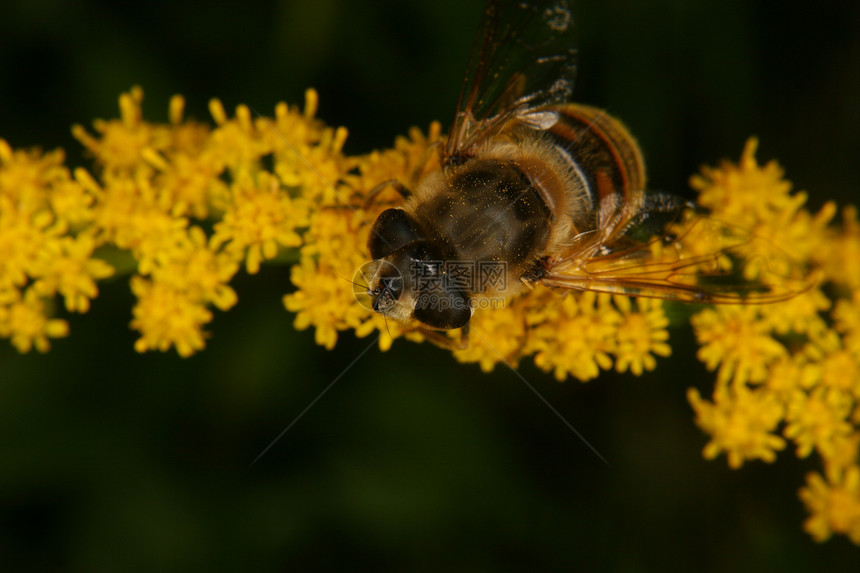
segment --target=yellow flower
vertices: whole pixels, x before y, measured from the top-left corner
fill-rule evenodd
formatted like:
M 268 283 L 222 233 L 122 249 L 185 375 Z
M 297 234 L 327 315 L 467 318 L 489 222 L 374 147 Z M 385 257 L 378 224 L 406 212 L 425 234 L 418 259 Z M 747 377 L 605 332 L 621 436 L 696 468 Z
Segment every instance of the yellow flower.
M 812 255 L 816 263 L 820 265 L 828 280 L 851 292 L 856 292 L 860 287 L 860 225 L 856 206 L 847 206 L 843 211 L 842 229 L 831 229 L 827 236 L 827 242 L 825 246 L 815 251 Z
M 824 473 L 831 481 L 838 481 L 844 470 L 853 467 L 858 467 L 858 457 L 860 457 L 860 431 L 856 431 L 850 435 L 835 437 L 833 441 L 824 466 L 825 471 Z
M 39 352 L 46 352 L 50 347 L 49 338 L 56 338 L 68 336 L 68 325 L 65 320 L 55 319 L 49 319 L 46 315 L 44 302 L 30 290 L 22 299 L 13 301 L 9 304 L 0 305 L 0 336 L 11 337 L 11 342 L 21 353 L 28 353 L 34 345 Z
M 762 382 L 770 393 L 784 403 L 797 391 L 808 389 L 818 383 L 821 370 L 802 355 L 786 355 L 774 363 L 769 369 L 767 378 Z
M 220 100 L 212 99 L 209 106 L 210 113 L 218 127 L 210 134 L 206 150 L 218 163 L 224 165 L 235 174 L 244 174 L 248 171 L 256 171 L 260 157 L 270 152 L 267 142 L 261 138 L 252 120 L 250 109 L 244 105 L 237 106 L 235 119 L 230 120 Z
M 298 290 L 294 293 L 285 296 L 283 302 L 288 311 L 297 313 L 294 325 L 297 329 L 303 330 L 312 325 L 316 328 L 315 337 L 317 343 L 329 349 L 333 348 L 337 339 L 337 331 L 357 326 L 361 316 L 369 312 L 357 305 L 349 288 L 349 284 L 339 272 L 327 262 L 306 258 L 292 268 L 291 279 Z M 344 265 L 340 265 L 340 269 L 349 269 Z
M 826 205 L 817 216 L 813 216 L 803 208 L 807 198 L 805 193 L 790 194 L 792 184 L 783 178 L 784 171 L 774 160 L 760 167 L 754 157 L 759 142 L 752 137 L 746 144 L 738 166 L 725 161 L 719 168 L 704 167 L 700 175 L 691 177 L 691 186 L 700 192 L 698 199 L 699 204 L 710 209 L 718 219 L 751 232 L 780 248 L 792 248 L 791 256 L 806 259 L 824 244 L 824 229 L 836 211 L 832 203 Z
M 33 291 L 42 296 L 52 296 L 57 293 L 64 297 L 66 309 L 71 312 L 87 312 L 91 299 L 98 295 L 96 281 L 113 275 L 115 269 L 103 261 L 92 258 L 95 242 L 91 236 L 81 235 L 75 239 L 67 236 L 55 241 L 49 242 L 38 254 L 30 274 L 32 278 L 36 279 L 32 286 Z
M 94 207 L 95 215 L 92 231 L 100 242 L 112 244 L 121 249 L 130 251 L 139 262 L 144 273 L 163 249 L 172 249 L 178 237 L 185 234 L 188 223 L 186 218 L 176 218 L 158 207 L 156 203 L 156 194 L 150 179 L 136 176 L 132 177 L 104 176 L 100 187 L 94 180 L 88 183 L 95 186 L 99 199 Z M 92 178 L 87 174 L 76 172 L 78 178 L 84 181 Z
M 21 215 L 30 216 L 39 211 L 47 210 L 51 202 L 63 203 L 66 195 L 75 191 L 67 189 L 66 185 L 74 185 L 70 179 L 68 169 L 63 165 L 64 155 L 61 149 L 47 153 L 32 151 L 13 150 L 5 140 L 0 139 L 0 196 L 8 198 L 9 202 L 4 208 L 4 212 L 11 208 Z M 58 214 L 63 214 L 66 210 L 61 208 Z
M 187 357 L 204 347 L 203 325 L 211 321 L 213 315 L 202 302 L 194 300 L 188 293 L 174 288 L 162 282 L 146 280 L 140 277 L 133 277 L 131 283 L 132 291 L 138 297 L 138 302 L 134 308 L 131 327 L 141 332 L 141 337 L 135 342 L 135 351 L 142 352 L 154 349 L 162 351 L 175 347 L 180 356 Z
M 842 299 L 838 301 L 831 315 L 834 322 L 834 327 L 840 334 L 845 348 L 856 360 L 860 360 L 860 289 L 854 291 L 850 300 L 846 299 Z
M 233 253 L 219 249 L 212 240 L 208 240 L 202 229 L 196 226 L 189 229 L 188 235 L 178 235 L 179 241 L 175 244 L 175 249 L 162 251 L 155 261 L 150 275 L 160 283 L 168 285 L 178 292 L 186 292 L 190 299 L 205 303 L 210 303 L 221 310 L 229 310 L 237 301 L 236 293 L 228 284 L 238 270 L 239 257 Z
M 788 300 L 775 304 L 762 305 L 759 310 L 763 323 L 771 326 L 775 335 L 785 335 L 791 333 L 815 336 L 823 332 L 827 327 L 827 323 L 821 313 L 830 309 L 832 303 L 819 288 L 812 288 Z
M 151 150 L 147 150 L 144 155 L 148 163 L 159 172 L 154 179 L 154 186 L 157 190 L 155 204 L 161 211 L 169 213 L 172 217 L 183 217 L 192 216 L 198 219 L 206 219 L 213 205 L 227 194 L 225 183 L 217 176 L 224 167 L 205 155 L 194 155 L 184 150 L 175 152 L 169 159 Z
M 397 180 L 408 186 L 418 180 L 422 175 L 440 167 L 439 153 L 431 153 L 441 142 L 441 124 L 433 121 L 426 136 L 417 128 L 410 129 L 409 136 L 396 138 L 394 148 L 383 151 L 376 151 L 355 160 L 360 167 L 360 173 L 347 179 L 352 187 L 365 193 L 373 189 L 381 183 Z M 377 202 L 384 204 L 387 198 L 393 198 L 398 201 L 396 194 L 393 190 L 383 191 Z
M 825 456 L 830 453 L 835 439 L 847 436 L 852 433 L 852 426 L 847 420 L 852 404 L 850 396 L 842 392 L 821 387 L 817 387 L 809 394 L 798 392 L 792 395 L 785 417 L 787 424 L 784 435 L 798 444 L 797 453 L 798 457 L 807 457 L 815 447 Z
M 638 376 L 645 370 L 653 370 L 656 366 L 654 355 L 666 357 L 671 354 L 671 348 L 667 342 L 669 335 L 667 329 L 669 322 L 663 311 L 660 299 L 641 298 L 636 300 L 637 311 L 632 311 L 631 298 L 618 296 L 613 298 L 617 307 L 621 310 L 623 318 L 618 328 L 616 351 L 616 370 L 623 373 L 629 368 L 632 373 Z
M 724 305 L 714 309 L 704 310 L 692 318 L 692 322 L 700 348 L 698 356 L 711 371 L 719 367 L 718 384 L 731 380 L 736 384 L 743 384 L 747 382 L 760 382 L 766 378 L 769 366 L 787 354 L 786 348 L 771 336 L 771 326 L 766 322 L 761 320 L 759 307 L 750 306 Z
M 48 240 L 55 240 L 61 233 L 61 229 L 52 226 L 53 218 L 49 212 L 40 211 L 32 215 L 19 212 L 10 198 L 5 196 L 0 196 L 0 289 L 20 288 L 27 283 L 31 267 L 42 247 Z
M 811 515 L 804 524 L 806 531 L 819 542 L 826 540 L 834 533 L 847 535 L 853 543 L 860 545 L 860 467 L 855 466 L 849 468 L 835 479 L 826 481 L 819 473 L 810 473 L 807 477 L 807 484 L 800 492 L 800 496 Z
M 241 173 L 231 188 L 230 199 L 221 221 L 215 225 L 213 239 L 216 246 L 226 243 L 229 250 L 246 254 L 246 269 L 251 274 L 257 274 L 261 261 L 276 258 L 280 247 L 297 247 L 303 242 L 295 228 L 307 225 L 307 207 L 303 199 L 293 199 L 281 189 L 278 180 L 269 173 L 261 172 L 254 181 L 248 173 Z
M 330 261 L 341 259 L 346 259 L 359 265 L 367 260 L 368 256 L 365 244 L 361 239 L 362 233 L 369 233 L 369 227 L 368 222 L 361 212 L 347 208 L 325 207 L 317 210 L 311 215 L 309 225 L 302 238 L 301 254 L 303 258 L 314 258 Z M 355 265 L 352 270 L 356 270 L 359 266 Z
M 613 362 L 610 355 L 616 348 L 616 335 L 623 316 L 611 305 L 611 296 L 588 291 L 580 294 L 567 296 L 555 303 L 558 308 L 558 313 L 545 321 L 532 327 L 531 335 L 525 349 L 529 353 L 535 352 L 534 362 L 537 366 L 546 371 L 551 371 L 560 382 L 571 375 L 583 381 L 595 378 L 601 369 L 607 370 L 612 367 Z
M 774 433 L 783 415 L 783 407 L 775 397 L 766 391 L 752 391 L 741 385 L 736 389 L 728 389 L 715 393 L 713 403 L 705 401 L 695 389 L 688 390 L 688 398 L 696 413 L 698 425 L 711 436 L 711 440 L 706 446 L 703 453 L 706 459 L 713 459 L 723 452 L 727 453 L 729 466 L 734 469 L 739 468 L 745 460 L 758 459 L 771 462 L 776 458 L 776 451 L 785 448 L 785 441 Z
M 347 130 L 340 128 L 335 131 L 323 130 L 312 143 L 295 143 L 287 141 L 276 140 L 274 145 L 276 161 L 275 172 L 286 187 L 300 189 L 303 196 L 322 205 L 343 205 L 350 189 L 340 182 L 346 172 L 350 168 L 346 159 L 342 157 L 341 150 L 346 140 Z M 286 149 L 278 149 L 286 144 Z
M 97 161 L 105 170 L 106 174 L 145 174 L 152 170 L 143 159 L 143 152 L 148 149 L 160 150 L 169 143 L 169 132 L 165 126 L 150 124 L 143 121 L 141 106 L 144 91 L 139 87 L 133 87 L 130 93 L 122 94 L 119 99 L 121 119 L 108 121 L 96 120 L 93 125 L 100 137 L 93 137 L 80 125 L 73 126 L 72 133 L 85 147 L 93 153 Z
M 759 142 L 753 138 L 747 142 L 738 165 L 727 161 L 717 168 L 703 167 L 701 174 L 695 175 L 690 179 L 690 185 L 699 192 L 698 203 L 721 214 L 734 223 L 748 228 L 757 224 L 762 220 L 770 218 L 774 212 L 783 209 L 793 201 L 790 197 L 791 183 L 783 179 L 783 169 L 773 160 L 761 168 L 754 157 Z

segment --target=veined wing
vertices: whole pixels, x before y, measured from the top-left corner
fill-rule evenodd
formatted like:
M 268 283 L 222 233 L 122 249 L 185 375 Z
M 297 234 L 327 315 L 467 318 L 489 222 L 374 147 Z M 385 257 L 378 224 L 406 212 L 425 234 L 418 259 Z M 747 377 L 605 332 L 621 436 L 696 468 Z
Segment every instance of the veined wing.
M 816 283 L 789 254 L 767 238 L 732 225 L 715 220 L 705 215 L 688 212 L 682 222 L 668 226 L 666 231 L 646 242 L 638 242 L 627 235 L 611 245 L 601 244 L 599 238 L 586 237 L 578 256 L 575 249 L 566 257 L 548 261 L 547 273 L 540 281 L 547 286 L 689 302 L 724 304 L 760 304 L 784 301 L 812 288 Z
M 527 1 L 510 1 L 488 0 L 472 52 L 458 103 L 458 107 L 446 149 L 447 157 L 456 159 L 467 155 L 485 136 L 498 131 L 507 121 L 516 120 L 544 130 L 555 122 L 553 112 L 538 109 L 543 106 L 570 101 L 576 66 L 576 53 L 573 40 L 573 18 L 569 0 Z

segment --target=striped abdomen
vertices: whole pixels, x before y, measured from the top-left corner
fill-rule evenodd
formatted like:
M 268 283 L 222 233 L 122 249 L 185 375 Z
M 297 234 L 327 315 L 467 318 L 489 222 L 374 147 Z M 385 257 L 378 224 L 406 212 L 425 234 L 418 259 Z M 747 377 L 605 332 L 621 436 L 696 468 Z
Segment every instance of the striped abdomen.
M 572 176 L 572 188 L 567 191 L 568 215 L 572 217 L 576 231 L 581 232 L 612 225 L 615 217 L 629 218 L 639 210 L 644 199 L 645 179 L 644 163 L 637 143 L 622 124 L 602 110 L 578 104 L 568 104 L 554 108 L 559 114 L 559 121 L 546 132 L 552 143 L 567 160 Z

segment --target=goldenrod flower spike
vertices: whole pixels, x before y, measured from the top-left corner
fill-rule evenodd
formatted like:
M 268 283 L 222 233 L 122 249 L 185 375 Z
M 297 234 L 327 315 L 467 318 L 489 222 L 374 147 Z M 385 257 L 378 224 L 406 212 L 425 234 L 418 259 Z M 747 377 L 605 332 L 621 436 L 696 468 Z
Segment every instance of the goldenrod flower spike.
M 705 401 L 694 389 L 688 393 L 700 427 L 712 437 L 703 454 L 709 459 L 726 452 L 730 467 L 739 468 L 746 460 L 759 459 L 770 462 L 790 441 L 798 458 L 818 454 L 827 477 L 811 473 L 800 495 L 811 515 L 803 527 L 819 542 L 838 532 L 860 545 L 860 376 L 860 231 L 854 206 L 843 209 L 842 227 L 829 226 L 837 207 L 831 202 L 814 214 L 804 209 L 805 193 L 792 194 L 781 169 L 774 161 L 760 167 L 754 157 L 756 141 L 750 139 L 738 166 L 726 162 L 719 168 L 706 168 L 690 182 L 700 193 L 700 202 L 711 208 L 714 217 L 738 221 L 774 243 L 788 246 L 795 263 L 810 269 L 810 274 L 818 277 L 819 285 L 780 304 L 739 307 L 724 306 L 703 310 L 691 320 L 701 347 L 698 356 L 712 370 L 719 370 L 712 402 Z
M 433 122 L 426 134 L 414 127 L 390 149 L 353 157 L 342 154 L 347 129 L 329 127 L 317 120 L 318 94 L 308 89 L 303 110 L 280 102 L 271 118 L 258 117 L 240 104 L 231 116 L 218 99 L 208 102 L 213 124 L 184 118 L 184 98 L 175 95 L 169 102 L 166 123 L 148 122 L 141 112 L 143 90 L 137 87 L 119 97 L 119 119 L 94 121 L 92 132 L 76 125 L 71 130 L 94 160 L 93 168 L 68 170 L 63 152 L 19 151 L 0 139 L 0 332 L 21 352 L 48 350 L 50 340 L 68 335 L 68 325 L 56 311 L 85 313 L 98 295 L 98 282 L 115 273 L 126 275 L 136 299 L 131 325 L 140 335 L 134 346 L 138 352 L 174 349 L 183 357 L 204 349 L 214 308 L 226 312 L 238 302 L 230 281 L 241 270 L 253 275 L 266 263 L 291 263 L 294 292 L 282 298 L 298 329 L 314 328 L 316 343 L 332 349 L 344 330 L 363 336 L 379 333 L 379 347 L 386 351 L 396 338 L 423 341 L 427 333 L 412 326 L 393 322 L 356 301 L 349 280 L 362 287 L 357 270 L 370 258 L 366 246 L 369 228 L 380 212 L 401 200 L 393 190 L 385 189 L 367 205 L 367 191 L 392 178 L 408 184 L 440 166 L 441 125 Z M 819 458 L 823 471 L 811 474 L 799 495 L 811 514 L 804 527 L 818 541 L 837 532 L 860 544 L 860 230 L 856 208 L 845 207 L 836 226 L 837 206 L 830 202 L 815 214 L 806 209 L 806 193 L 794 191 L 775 160 L 760 166 L 755 157 L 757 139 L 748 140 L 739 162 L 704 168 L 690 180 L 709 218 L 692 217 L 677 225 L 677 244 L 652 243 L 653 271 L 678 263 L 676 247 L 697 261 L 666 278 L 678 284 L 696 280 L 697 264 L 731 271 L 741 255 L 743 277 L 773 289 L 775 304 L 704 307 L 691 319 L 702 362 L 717 375 L 710 399 L 692 389 L 687 393 L 700 427 L 710 436 L 703 453 L 709 460 L 725 454 L 732 469 L 756 460 L 771 462 L 782 452 Z M 591 292 L 560 294 L 541 285 L 499 308 L 477 309 L 471 321 L 471 345 L 448 344 L 457 360 L 478 363 L 484 372 L 531 357 L 538 367 L 560 379 L 592 380 L 608 369 L 640 375 L 672 352 L 665 309 L 672 303 Z M 786 282 L 798 268 L 806 275 L 796 284 Z

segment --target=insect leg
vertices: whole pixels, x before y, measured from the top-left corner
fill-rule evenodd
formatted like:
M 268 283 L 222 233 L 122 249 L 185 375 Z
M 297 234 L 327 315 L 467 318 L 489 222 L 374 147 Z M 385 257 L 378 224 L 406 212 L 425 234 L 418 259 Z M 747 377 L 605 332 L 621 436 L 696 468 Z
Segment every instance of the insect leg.
M 407 199 L 412 196 L 412 192 L 404 185 L 396 179 L 392 179 L 380 183 L 370 190 L 365 198 L 362 208 L 366 210 L 368 209 L 375 198 L 388 187 L 392 187 L 396 191 L 405 199 Z
M 459 340 L 454 339 L 447 336 L 441 332 L 427 328 L 419 327 L 418 330 L 426 340 L 439 347 L 451 351 L 467 349 L 469 345 L 469 323 L 460 329 L 460 335 Z

